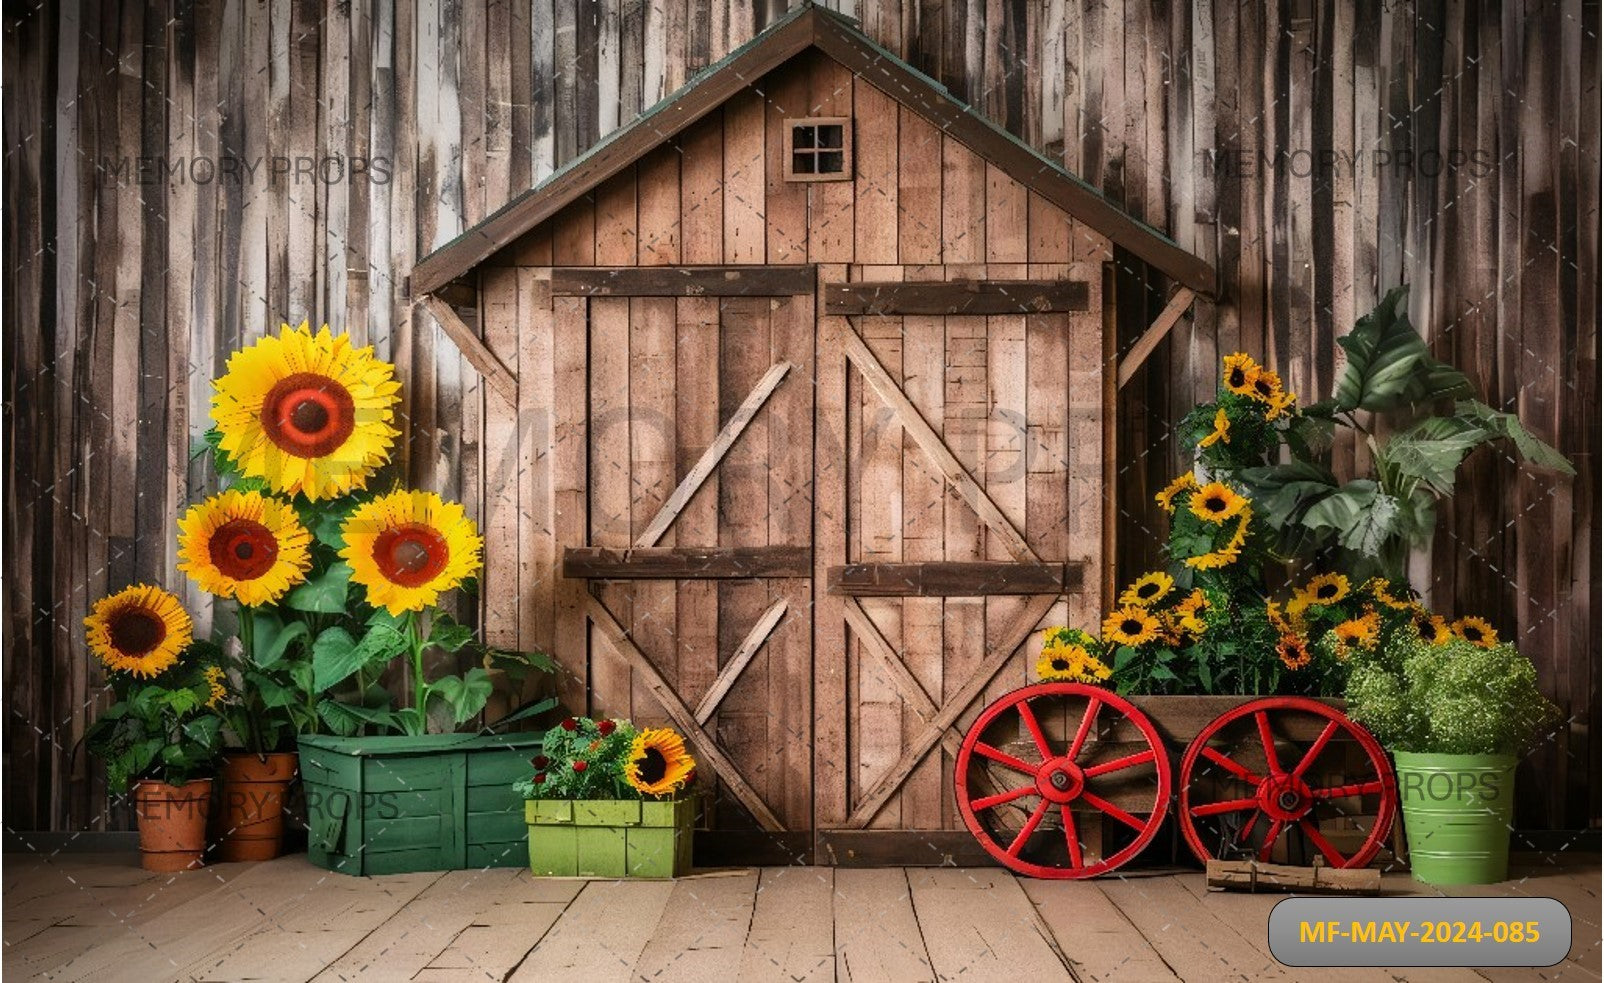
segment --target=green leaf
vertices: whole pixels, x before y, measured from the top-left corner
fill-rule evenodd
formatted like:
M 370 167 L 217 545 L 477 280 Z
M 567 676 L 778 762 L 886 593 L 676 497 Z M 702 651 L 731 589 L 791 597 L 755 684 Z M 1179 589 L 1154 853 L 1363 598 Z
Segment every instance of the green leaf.
M 1128 645 L 1120 645 L 1115 652 L 1113 668 L 1117 671 L 1126 667 L 1137 657 L 1137 649 Z
M 265 708 L 274 709 L 298 705 L 301 701 L 299 695 L 290 687 L 285 686 L 267 675 L 260 673 L 252 673 L 247 676 L 247 681 L 258 693 Z
M 1477 426 L 1454 418 L 1432 417 L 1403 433 L 1390 438 L 1378 454 L 1378 471 L 1384 475 L 1393 470 L 1400 476 L 1425 485 L 1439 496 L 1452 495 L 1457 470 L 1470 451 L 1488 439 L 1489 433 Z
M 1574 467 L 1559 451 L 1530 433 L 1521 423 L 1516 415 L 1498 411 L 1487 405 L 1476 400 L 1463 400 L 1455 405 L 1455 411 L 1459 416 L 1475 423 L 1493 435 L 1509 439 L 1526 461 L 1541 467 L 1551 468 L 1568 475 L 1576 475 Z
M 519 652 L 487 647 L 484 661 L 486 668 L 503 672 L 513 681 L 520 682 L 534 672 L 550 673 L 556 671 L 556 663 L 548 654 L 539 651 Z
M 360 641 L 355 640 L 341 627 L 332 627 L 320 634 L 313 647 L 314 688 L 320 692 L 326 692 L 358 671 L 379 663 L 387 662 L 408 649 L 406 637 L 392 629 L 384 627 L 370 628 Z
M 486 670 L 475 666 L 462 676 L 445 676 L 429 685 L 428 694 L 430 698 L 439 698 L 451 707 L 456 724 L 460 725 L 483 709 L 492 691 L 492 683 Z
M 448 652 L 456 652 L 473 639 L 473 632 L 471 628 L 458 623 L 442 611 L 436 616 L 431 625 L 428 644 Z
M 559 701 L 554 697 L 547 697 L 542 699 L 531 701 L 489 725 L 490 729 L 498 729 L 506 725 L 535 717 L 557 706 Z
M 1396 519 L 1400 510 L 1396 499 L 1384 493 L 1373 480 L 1356 480 L 1347 484 L 1310 507 L 1302 522 L 1314 529 L 1333 529 L 1340 544 L 1369 557 L 1379 556 L 1386 540 L 1397 533 Z
M 297 513 L 302 523 L 319 543 L 337 550 L 345 548 L 342 529 L 345 520 L 360 502 L 351 496 L 316 502 L 301 502 L 297 504 Z
M 1279 528 L 1299 521 L 1312 505 L 1336 490 L 1338 484 L 1335 475 L 1324 466 L 1304 461 L 1295 461 L 1288 464 L 1246 469 L 1238 475 L 1252 497 L 1256 515 L 1263 517 L 1272 528 Z
M 260 668 L 270 668 L 280 661 L 293 643 L 310 637 L 309 627 L 302 621 L 292 621 L 287 624 L 276 614 L 260 610 L 256 615 L 254 625 L 255 650 L 253 654 L 255 663 Z
M 344 561 L 336 561 L 326 570 L 290 591 L 285 598 L 286 605 L 293 609 L 306 612 L 338 614 L 346 612 L 351 569 Z
M 397 713 L 386 709 L 375 709 L 350 705 L 333 700 L 325 699 L 318 704 L 319 715 L 331 732 L 339 736 L 351 736 L 357 733 L 364 724 L 372 724 L 388 729 L 400 729 L 401 724 Z
M 1407 318 L 1407 287 L 1398 287 L 1389 292 L 1373 311 L 1358 321 L 1351 333 L 1337 340 L 1348 357 L 1334 394 L 1337 409 L 1383 411 L 1406 405 L 1471 395 L 1470 382 L 1463 374 L 1431 357 L 1426 345 Z

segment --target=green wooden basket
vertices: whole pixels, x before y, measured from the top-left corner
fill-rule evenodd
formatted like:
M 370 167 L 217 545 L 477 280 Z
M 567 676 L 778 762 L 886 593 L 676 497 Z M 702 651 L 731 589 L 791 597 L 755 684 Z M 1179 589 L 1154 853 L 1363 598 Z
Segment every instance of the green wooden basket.
M 694 799 L 687 797 L 674 801 L 662 802 L 631 800 L 534 800 L 525 802 L 525 817 L 528 828 L 528 854 L 531 872 L 543 876 L 638 877 L 675 877 L 691 871 L 692 824 L 695 814 Z
M 439 734 L 419 736 L 353 737 L 303 736 L 300 740 L 300 762 L 307 801 L 310 861 L 322 868 L 355 875 L 514 866 L 524 863 L 526 834 L 520 813 L 523 801 L 511 784 L 530 772 L 530 760 L 540 749 L 540 734 L 473 735 Z

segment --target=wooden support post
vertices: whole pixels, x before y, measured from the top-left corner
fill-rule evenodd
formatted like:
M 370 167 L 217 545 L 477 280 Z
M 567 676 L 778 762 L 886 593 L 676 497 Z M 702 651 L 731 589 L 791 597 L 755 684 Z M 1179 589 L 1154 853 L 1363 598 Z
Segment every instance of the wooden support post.
M 742 641 L 734 655 L 719 673 L 716 679 L 695 709 L 694 715 L 699 723 L 706 724 L 747 665 L 770 635 L 788 610 L 788 602 L 782 598 L 765 611 Z
M 1161 313 L 1137 341 L 1119 364 L 1117 384 L 1123 388 L 1191 305 L 1196 295 L 1192 289 L 1182 286 L 1173 296 Z
M 517 379 L 489 349 L 474 331 L 465 324 L 448 303 L 439 297 L 432 294 L 423 297 L 421 303 L 430 313 L 463 355 L 486 380 L 494 391 L 514 409 L 517 405 Z

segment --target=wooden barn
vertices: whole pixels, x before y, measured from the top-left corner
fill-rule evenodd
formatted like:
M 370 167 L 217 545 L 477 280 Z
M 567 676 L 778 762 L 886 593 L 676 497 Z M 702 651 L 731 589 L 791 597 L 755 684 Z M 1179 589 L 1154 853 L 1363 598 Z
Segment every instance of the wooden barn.
M 686 733 L 720 789 L 707 844 L 745 860 L 921 862 L 977 848 L 955 815 L 950 774 L 959 733 L 984 702 L 1025 682 L 1030 643 L 1045 624 L 1095 624 L 1110 589 L 1114 529 L 1112 456 L 1116 388 L 1214 279 L 1211 268 L 1000 128 L 833 13 L 804 4 L 539 185 L 415 265 L 409 286 L 489 384 L 483 423 L 484 626 L 489 640 L 530 641 L 556 654 L 569 710 L 670 723 Z M 1172 300 L 1115 371 L 1113 263 L 1142 264 L 1174 284 Z

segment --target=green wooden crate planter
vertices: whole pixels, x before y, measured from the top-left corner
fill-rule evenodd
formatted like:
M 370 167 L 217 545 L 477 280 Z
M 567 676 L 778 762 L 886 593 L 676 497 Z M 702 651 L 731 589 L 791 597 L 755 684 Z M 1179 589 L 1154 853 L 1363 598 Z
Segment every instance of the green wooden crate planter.
M 638 877 L 676 877 L 690 872 L 694 800 L 690 797 L 668 802 L 624 800 L 535 800 L 525 802 L 530 870 L 538 876 Z
M 303 736 L 300 740 L 301 770 L 306 792 L 309 823 L 309 859 L 325 869 L 356 875 L 518 866 L 524 862 L 526 834 L 520 815 L 523 800 L 510 786 L 530 771 L 530 759 L 540 750 L 539 734 L 475 735 L 439 734 L 418 736 L 354 737 Z

